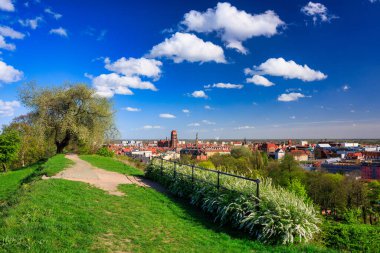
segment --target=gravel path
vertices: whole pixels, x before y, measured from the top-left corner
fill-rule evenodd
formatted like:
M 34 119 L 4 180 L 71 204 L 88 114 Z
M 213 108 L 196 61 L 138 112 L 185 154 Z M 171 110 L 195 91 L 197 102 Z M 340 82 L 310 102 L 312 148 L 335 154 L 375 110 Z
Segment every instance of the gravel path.
M 89 163 L 81 159 L 76 155 L 70 154 L 72 155 L 66 155 L 66 158 L 72 160 L 75 164 L 54 176 L 50 177 L 53 178 L 65 179 L 67 180 L 85 182 L 104 190 L 108 192 L 109 194 L 121 196 L 125 193 L 118 191 L 118 185 L 123 184 L 134 184 L 145 187 L 150 187 L 149 185 L 144 183 L 142 179 L 136 177 L 123 175 L 123 174 L 112 172 L 97 168 L 93 166 Z

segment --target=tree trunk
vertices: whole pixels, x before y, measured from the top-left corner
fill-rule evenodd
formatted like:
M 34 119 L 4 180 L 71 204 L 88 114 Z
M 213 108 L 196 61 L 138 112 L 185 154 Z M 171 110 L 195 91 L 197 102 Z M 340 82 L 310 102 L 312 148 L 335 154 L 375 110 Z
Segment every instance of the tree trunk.
M 3 172 L 7 172 L 7 167 L 5 163 L 2 164 L 3 170 Z
M 66 133 L 66 135 L 64 139 L 60 142 L 59 141 L 55 141 L 56 148 L 57 148 L 56 150 L 57 154 L 62 154 L 64 150 L 65 147 L 68 146 L 68 145 L 70 141 L 71 137 L 70 133 Z

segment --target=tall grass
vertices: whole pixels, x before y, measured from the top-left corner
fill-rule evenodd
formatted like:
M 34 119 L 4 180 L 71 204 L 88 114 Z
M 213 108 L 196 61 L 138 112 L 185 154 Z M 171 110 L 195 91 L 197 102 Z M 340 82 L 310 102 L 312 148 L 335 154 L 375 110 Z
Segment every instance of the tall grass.
M 306 242 L 312 239 L 314 234 L 319 231 L 318 225 L 320 221 L 316 211 L 312 205 L 305 202 L 293 193 L 279 187 L 274 186 L 270 179 L 261 179 L 260 190 L 260 198 L 257 205 L 256 188 L 256 183 L 251 181 L 244 180 L 224 175 L 219 175 L 220 189 L 216 188 L 217 178 L 217 174 L 208 171 L 200 170 L 194 170 L 193 175 L 191 167 L 184 165 L 177 165 L 174 171 L 174 164 L 169 162 L 164 162 L 162 171 L 161 169 L 161 161 L 155 159 L 151 166 L 149 166 L 146 172 L 146 176 L 163 184 L 173 193 L 179 196 L 189 198 L 192 204 L 199 206 L 205 211 L 214 215 L 214 221 L 222 224 L 228 224 L 234 227 L 245 231 L 258 240 L 266 243 L 275 244 L 290 244 L 300 242 Z

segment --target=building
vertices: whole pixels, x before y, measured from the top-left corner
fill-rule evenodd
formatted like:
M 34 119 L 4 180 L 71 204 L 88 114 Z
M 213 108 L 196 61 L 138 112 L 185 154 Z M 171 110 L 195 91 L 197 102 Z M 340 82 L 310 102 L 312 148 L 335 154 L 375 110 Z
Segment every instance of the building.
M 308 161 L 309 156 L 307 152 L 304 150 L 291 150 L 289 154 L 293 156 L 295 160 L 300 161 Z
M 278 160 L 282 159 L 285 155 L 285 151 L 282 149 L 277 149 L 275 152 L 275 159 Z
M 171 132 L 171 136 L 170 147 L 173 148 L 177 148 L 178 144 L 178 139 L 177 132 L 178 131 L 174 130 Z
M 191 156 L 192 159 L 201 160 L 201 161 L 206 160 L 207 160 L 207 155 L 204 150 L 197 148 L 183 148 L 185 149 L 181 149 L 180 154 L 181 158 L 183 156 Z
M 380 180 L 380 161 L 378 162 L 368 162 L 362 163 L 361 168 L 361 177 L 362 179 L 371 180 Z

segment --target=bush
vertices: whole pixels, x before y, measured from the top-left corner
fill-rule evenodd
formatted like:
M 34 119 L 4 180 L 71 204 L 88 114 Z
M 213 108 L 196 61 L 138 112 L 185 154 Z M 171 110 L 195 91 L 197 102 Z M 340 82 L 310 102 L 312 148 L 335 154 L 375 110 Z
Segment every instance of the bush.
M 379 252 L 380 232 L 380 226 L 375 226 L 363 224 L 345 224 L 333 222 L 327 222 L 323 225 L 323 229 L 322 237 L 324 242 L 327 247 L 335 248 L 343 251 L 358 252 Z
M 256 186 L 255 182 L 240 179 L 221 175 L 220 180 L 221 188 L 218 190 L 215 186 L 217 179 L 217 174 L 201 170 L 194 170 L 194 183 L 192 180 L 192 171 L 190 166 L 185 165 L 179 166 L 177 163 L 176 170 L 173 169 L 174 164 L 165 162 L 161 171 L 160 161 L 154 160 L 146 171 L 146 176 L 164 185 L 173 193 L 179 196 L 189 198 L 192 204 L 199 206 L 205 211 L 214 215 L 214 220 L 222 225 L 227 224 L 231 225 L 236 228 L 246 231 L 252 236 L 263 242 L 274 244 L 288 244 L 298 242 L 304 242 L 312 239 L 314 234 L 319 231 L 318 225 L 320 222 L 316 211 L 312 205 L 304 202 L 302 198 L 291 192 L 279 187 L 274 186 L 269 179 L 262 180 L 260 184 L 260 199 L 258 207 L 256 204 L 257 200 L 256 195 Z
M 99 149 L 96 154 L 101 156 L 108 157 L 114 157 L 114 152 L 105 147 L 103 147 Z

